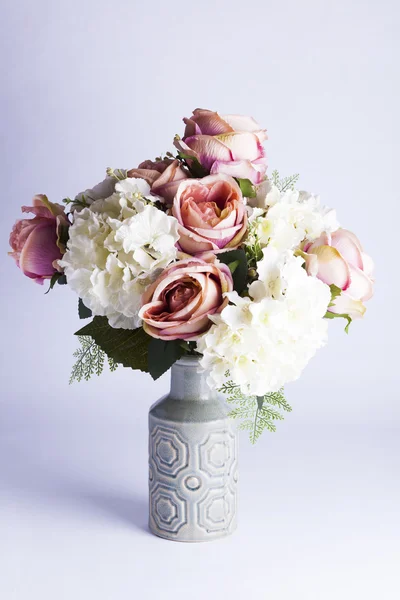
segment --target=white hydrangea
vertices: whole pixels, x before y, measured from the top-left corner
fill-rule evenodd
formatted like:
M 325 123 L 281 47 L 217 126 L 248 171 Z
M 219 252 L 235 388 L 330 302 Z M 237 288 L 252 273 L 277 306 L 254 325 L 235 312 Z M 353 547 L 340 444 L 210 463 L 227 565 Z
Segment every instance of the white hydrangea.
M 148 184 L 140 179 L 120 181 L 115 186 L 115 193 L 107 198 L 94 201 L 90 207 L 74 213 L 74 220 L 69 232 L 67 251 L 59 263 L 64 270 L 70 287 L 75 291 L 94 315 L 107 316 L 110 325 L 116 328 L 133 329 L 141 324 L 138 314 L 141 304 L 141 297 L 148 284 L 168 265 L 177 258 L 176 242 L 179 238 L 177 220 L 154 207 L 150 198 L 145 197 L 150 191 Z
M 285 384 L 298 378 L 306 365 L 318 348 L 325 344 L 327 336 L 327 322 L 324 318 L 331 297 L 329 287 L 319 280 L 308 276 L 302 265 L 304 260 L 289 253 L 280 267 L 279 273 L 275 272 L 275 281 L 279 280 L 279 289 L 270 285 L 274 280 L 270 271 L 267 280 L 259 280 L 251 285 L 249 291 L 251 298 L 242 298 L 235 292 L 227 294 L 231 303 L 218 315 L 210 317 L 214 323 L 210 330 L 198 340 L 197 348 L 203 355 L 201 363 L 204 368 L 210 370 L 210 385 L 219 387 L 225 382 L 227 370 L 231 379 L 240 386 L 244 394 L 261 395 L 278 390 Z
M 324 232 L 332 232 L 338 229 L 339 225 L 336 219 L 336 212 L 321 205 L 319 196 L 296 190 L 288 190 L 282 193 L 272 185 L 265 199 L 266 214 L 259 217 L 260 209 L 254 209 L 255 215 L 251 217 L 255 224 L 257 236 L 262 246 L 268 245 L 282 251 L 296 248 L 304 239 L 315 240 Z

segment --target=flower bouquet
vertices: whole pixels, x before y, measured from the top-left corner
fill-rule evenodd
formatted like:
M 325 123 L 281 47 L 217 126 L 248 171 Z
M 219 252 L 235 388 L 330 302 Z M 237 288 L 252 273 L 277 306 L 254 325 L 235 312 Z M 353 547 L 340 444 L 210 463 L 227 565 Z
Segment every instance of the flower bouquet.
M 150 373 L 155 380 L 173 365 L 196 363 L 196 372 L 205 374 L 199 386 L 224 392 L 231 404 L 230 417 L 241 419 L 239 427 L 248 431 L 254 443 L 264 429 L 274 430 L 276 420 L 282 418 L 281 410 L 291 410 L 283 395 L 283 385 L 298 378 L 316 350 L 326 343 L 329 319 L 344 318 L 347 332 L 352 320 L 364 316 L 364 302 L 373 295 L 372 262 L 353 233 L 340 227 L 334 210 L 322 206 L 318 196 L 296 189 L 297 175 L 281 179 L 275 170 L 269 177 L 263 145 L 267 134 L 252 118 L 197 109 L 185 121 L 184 137 L 174 136 L 175 152 L 144 162 L 134 169 L 107 169 L 107 178 L 94 187 L 63 201 L 69 212 L 43 195 L 34 196 L 32 207 L 22 207 L 22 211 L 34 213 L 34 218 L 17 221 L 10 236 L 11 254 L 24 274 L 42 285 L 48 279 L 50 290 L 57 284 L 68 284 L 79 296 L 79 317 L 93 319 L 77 332 L 82 347 L 77 351 L 71 381 L 101 373 L 107 355 L 112 371 L 118 364 Z M 167 432 L 154 452 L 167 472 L 174 459 L 162 458 L 161 447 L 168 453 Z M 170 440 L 173 449 L 187 442 Z

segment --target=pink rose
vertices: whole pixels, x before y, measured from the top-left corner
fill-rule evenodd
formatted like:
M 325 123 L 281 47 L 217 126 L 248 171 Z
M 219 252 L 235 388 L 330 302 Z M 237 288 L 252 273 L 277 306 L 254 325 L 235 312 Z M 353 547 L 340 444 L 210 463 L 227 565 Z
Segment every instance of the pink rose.
M 237 115 L 227 115 L 221 116 L 216 112 L 197 108 L 189 119 L 184 119 L 186 126 L 183 140 L 175 140 L 176 147 L 182 152 L 196 158 L 209 174 L 223 173 L 238 178 L 248 179 L 255 184 L 259 184 L 264 178 L 266 170 L 265 152 L 262 143 L 267 137 L 265 132 L 252 117 Z
M 211 327 L 212 323 L 208 316 L 221 312 L 228 303 L 228 299 L 222 295 L 226 292 L 232 291 L 233 287 L 232 277 L 229 269 L 226 265 L 216 262 L 208 262 L 194 258 L 178 261 L 164 271 L 160 277 L 147 289 L 143 296 L 141 309 L 139 315 L 144 321 L 143 327 L 147 333 L 153 337 L 165 340 L 181 339 L 186 340 L 195 340 Z
M 49 202 L 45 195 L 36 195 L 33 199 L 33 207 L 22 206 L 22 212 L 30 212 L 36 216 L 32 219 L 26 219 L 18 220 L 14 226 L 10 235 L 10 245 L 13 250 L 10 254 L 14 259 L 25 275 L 33 279 L 38 283 L 43 284 L 44 279 L 50 279 L 56 272 L 62 270 L 58 267 L 57 262 L 65 251 L 65 245 L 61 240 L 66 237 L 66 231 L 69 225 L 63 206 Z
M 182 168 L 180 161 L 169 159 L 157 162 L 149 161 L 145 161 L 139 165 L 138 169 L 132 169 L 127 172 L 128 177 L 145 179 L 150 186 L 153 193 L 162 197 L 167 203 L 171 203 L 176 193 L 180 183 L 184 180 L 188 178 L 189 174 Z
M 172 213 L 179 222 L 180 246 L 184 252 L 194 255 L 206 251 L 218 252 L 224 249 L 236 248 L 241 242 L 247 230 L 247 215 L 241 191 L 235 180 L 227 175 L 220 174 L 208 176 L 199 180 L 188 180 L 182 183 L 179 187 L 173 203 Z
M 354 234 L 344 229 L 340 229 L 331 234 L 324 233 L 316 241 L 306 243 L 303 248 L 305 255 L 307 272 L 311 275 L 316 276 L 328 285 L 333 284 L 342 290 L 341 294 L 334 300 L 334 306 L 329 307 L 330 312 L 338 314 L 346 314 L 353 318 L 363 317 L 366 309 L 363 303 L 373 296 L 373 280 L 372 276 L 373 264 L 371 258 L 363 252 L 360 242 Z

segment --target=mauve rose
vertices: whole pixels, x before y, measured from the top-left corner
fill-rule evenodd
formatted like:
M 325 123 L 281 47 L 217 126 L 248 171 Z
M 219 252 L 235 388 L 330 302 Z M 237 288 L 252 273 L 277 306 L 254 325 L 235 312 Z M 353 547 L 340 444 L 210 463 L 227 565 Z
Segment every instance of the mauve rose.
M 145 179 L 150 186 L 153 193 L 162 197 L 167 203 L 171 203 L 176 193 L 180 183 L 187 178 L 189 174 L 183 169 L 179 160 L 165 159 L 166 160 L 156 162 L 147 160 L 141 163 L 137 169 L 132 169 L 126 172 L 128 177 Z
M 143 319 L 145 331 L 153 337 L 165 340 L 181 339 L 186 340 L 195 340 L 211 327 L 212 323 L 208 316 L 221 312 L 228 303 L 228 299 L 224 297 L 224 293 L 233 290 L 232 276 L 228 267 L 216 261 L 210 262 L 194 258 L 178 261 L 164 271 L 160 277 L 145 291 L 139 316 Z
M 363 303 L 373 296 L 373 263 L 370 257 L 364 253 L 358 238 L 351 231 L 340 229 L 331 234 L 323 233 L 315 242 L 306 242 L 303 247 L 304 255 L 306 262 L 306 269 L 309 274 L 317 277 L 329 285 L 333 284 L 342 290 L 341 294 L 334 300 L 334 305 L 328 308 L 329 312 L 340 314 L 348 314 L 352 319 L 362 317 L 366 309 Z
M 265 132 L 252 117 L 237 115 L 227 115 L 221 116 L 216 112 L 203 109 L 196 109 L 191 117 L 184 119 L 186 126 L 182 140 L 175 140 L 175 146 L 182 152 L 196 158 L 209 174 L 223 173 L 238 178 L 248 179 L 255 184 L 259 184 L 264 179 L 266 168 L 265 152 L 262 143 L 267 137 Z
M 193 255 L 208 251 L 218 252 L 222 250 L 236 248 L 242 241 L 247 229 L 247 215 L 241 191 L 235 180 L 227 175 L 220 174 L 208 176 L 199 180 L 188 180 L 180 184 L 172 206 L 172 213 L 178 221 L 180 238 L 179 245 L 184 252 Z
M 62 270 L 58 267 L 57 262 L 65 251 L 65 246 L 62 241 L 69 225 L 63 206 L 49 202 L 45 195 L 36 195 L 33 199 L 33 207 L 23 206 L 22 213 L 30 212 L 36 216 L 32 219 L 26 219 L 18 220 L 14 226 L 10 235 L 10 245 L 12 249 L 11 255 L 25 275 L 41 284 L 46 279 L 50 279 L 56 272 Z

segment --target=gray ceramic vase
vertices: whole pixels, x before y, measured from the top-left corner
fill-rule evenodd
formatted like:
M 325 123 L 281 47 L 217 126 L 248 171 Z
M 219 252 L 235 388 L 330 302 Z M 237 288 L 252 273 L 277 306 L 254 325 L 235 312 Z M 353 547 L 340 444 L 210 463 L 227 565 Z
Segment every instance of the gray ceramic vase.
M 207 375 L 199 366 L 198 358 L 185 357 L 173 365 L 171 375 L 171 392 L 152 406 L 149 415 L 149 528 L 155 535 L 171 540 L 193 542 L 210 541 L 230 534 L 236 529 L 237 511 L 237 453 L 238 443 L 236 430 L 231 420 L 227 415 L 228 409 L 219 394 L 211 390 L 206 381 Z

